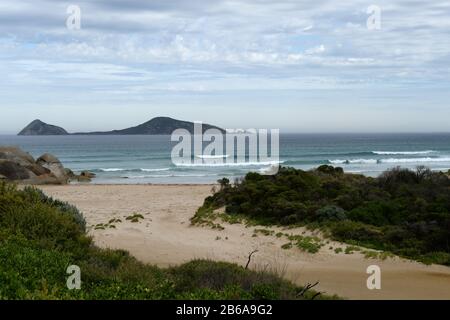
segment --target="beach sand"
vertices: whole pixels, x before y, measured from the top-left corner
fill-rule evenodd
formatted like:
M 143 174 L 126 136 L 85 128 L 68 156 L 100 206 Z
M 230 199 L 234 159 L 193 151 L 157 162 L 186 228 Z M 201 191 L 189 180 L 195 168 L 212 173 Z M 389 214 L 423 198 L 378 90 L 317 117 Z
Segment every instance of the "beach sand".
M 282 276 L 299 284 L 320 282 L 316 290 L 352 299 L 450 299 L 450 268 L 436 265 L 428 266 L 419 263 L 397 258 L 389 258 L 385 260 L 366 259 L 363 255 L 357 252 L 352 254 L 336 253 L 328 247 L 341 247 L 345 250 L 346 246 L 332 241 L 315 254 L 306 253 L 295 247 L 288 250 L 280 249 L 288 241 L 284 238 L 278 238 L 274 235 L 263 235 L 253 236 L 255 227 L 247 227 L 241 224 L 219 223 L 226 228 L 222 231 L 205 227 L 191 226 L 189 220 L 203 202 L 204 198 L 211 194 L 212 185 L 69 185 L 67 186 L 45 186 L 39 187 L 47 194 L 77 206 L 83 213 L 96 244 L 101 247 L 123 249 L 127 250 L 141 261 L 163 267 L 180 264 L 196 258 L 204 258 L 222 261 L 227 261 L 245 265 L 250 251 L 259 250 L 253 256 L 250 267 L 256 269 L 266 269 L 279 272 Z M 381 290 L 367 290 L 366 280 L 369 276 L 366 272 L 368 265 L 378 265 L 381 269 Z M 113 218 L 119 218 L 123 222 L 115 223 L 116 229 L 96 230 L 91 226 L 101 223 L 106 223 Z M 141 213 L 145 218 L 136 223 L 124 219 L 134 213 Z M 284 230 L 278 228 L 263 228 L 301 235 L 305 230 L 298 228 L 290 230 Z

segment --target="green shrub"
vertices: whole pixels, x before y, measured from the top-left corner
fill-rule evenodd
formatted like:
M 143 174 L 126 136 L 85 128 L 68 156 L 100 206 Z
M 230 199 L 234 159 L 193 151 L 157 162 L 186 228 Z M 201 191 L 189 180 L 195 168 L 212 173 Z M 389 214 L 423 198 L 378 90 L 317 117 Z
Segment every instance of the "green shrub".
M 40 193 L 30 188 L 26 188 L 22 191 L 15 190 L 15 187 L 0 185 L 0 228 L 3 232 L 3 237 L 7 238 L 11 236 L 21 236 L 37 246 L 42 248 L 59 250 L 78 257 L 84 255 L 91 244 L 91 239 L 85 233 L 83 224 L 80 224 L 79 213 L 70 209 L 64 212 L 64 206 L 57 205 L 53 202 L 46 199 L 42 199 Z
M 344 172 L 343 168 L 339 167 L 335 167 L 328 165 L 322 165 L 315 169 L 319 172 L 332 175 L 336 175 L 343 174 Z
M 26 200 L 34 203 L 38 202 L 47 204 L 58 209 L 62 213 L 66 214 L 70 216 L 77 222 L 84 233 L 86 230 L 86 223 L 85 219 L 80 211 L 74 206 L 69 204 L 69 203 L 54 199 L 44 194 L 41 190 L 34 187 L 28 186 L 24 188 L 24 193 Z
M 430 259 L 437 263 L 449 264 L 446 258 L 450 253 L 450 179 L 446 174 L 435 172 L 423 167 L 418 167 L 415 171 L 398 167 L 386 171 L 377 178 L 366 177 L 359 175 L 343 173 L 342 169 L 324 165 L 315 170 L 305 171 L 282 166 L 276 175 L 266 176 L 251 172 L 241 181 L 232 186 L 228 184 L 205 201 L 203 208 L 215 209 L 224 206 L 226 214 L 244 216 L 254 223 L 265 225 L 276 224 L 293 226 L 298 225 L 306 225 L 312 228 L 320 228 L 337 240 L 355 243 L 381 250 L 388 250 L 403 256 L 423 261 Z
M 180 295 L 184 296 L 185 292 L 189 292 L 196 289 L 209 290 L 206 292 L 222 292 L 229 298 L 230 292 L 230 288 L 233 288 L 234 298 L 239 299 L 292 299 L 296 297 L 296 289 L 293 285 L 273 274 L 262 272 L 251 271 L 230 263 L 220 262 L 214 262 L 206 260 L 195 260 L 178 267 L 169 269 L 169 273 L 172 275 L 175 285 L 175 292 Z
M 65 286 L 66 278 L 66 269 L 70 264 L 71 258 L 67 255 L 57 251 L 38 248 L 29 245 L 25 239 L 15 238 L 10 238 L 9 240 L 1 242 L 0 249 L 0 261 L 2 261 L 0 267 L 0 299 L 31 299 L 35 298 L 52 299 L 67 294 L 67 290 Z
M 337 206 L 332 205 L 328 205 L 316 211 L 315 216 L 316 220 L 321 221 L 341 221 L 347 219 L 347 214 L 346 216 L 345 210 Z
M 198 260 L 168 269 L 163 269 L 139 262 L 126 251 L 103 249 L 95 247 L 85 231 L 85 222 L 80 212 L 70 205 L 47 197 L 41 192 L 32 188 L 17 190 L 15 186 L 0 182 L 0 299 L 236 299 L 293 299 L 310 297 L 297 297 L 297 292 L 301 289 L 273 274 L 247 270 L 235 264 Z M 69 290 L 66 286 L 67 275 L 66 270 L 69 265 L 78 265 L 81 270 L 81 290 Z M 143 219 L 136 214 L 133 218 Z

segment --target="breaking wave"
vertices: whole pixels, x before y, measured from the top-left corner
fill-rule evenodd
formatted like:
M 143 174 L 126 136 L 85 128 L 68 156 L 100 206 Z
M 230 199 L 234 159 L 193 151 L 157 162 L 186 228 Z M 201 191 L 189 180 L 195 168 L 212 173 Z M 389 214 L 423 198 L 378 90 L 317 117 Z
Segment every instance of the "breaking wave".
M 450 157 L 442 158 L 437 158 L 425 157 L 423 158 L 397 158 L 375 159 L 348 159 L 340 160 L 342 159 L 330 160 L 327 161 L 331 164 L 362 164 L 397 163 L 417 163 L 440 162 L 450 162 Z
M 244 162 L 216 163 L 175 163 L 176 166 L 183 167 L 236 167 L 257 166 L 261 166 L 278 165 L 284 163 L 283 161 L 269 161 L 265 162 Z
M 204 159 L 218 159 L 227 158 L 230 156 L 228 155 L 196 155 L 197 158 Z
M 430 150 L 426 150 L 424 151 L 372 151 L 373 154 L 382 155 L 414 155 L 429 154 L 434 153 L 437 151 Z
M 374 164 L 378 163 L 378 160 L 374 159 L 349 159 L 345 160 L 338 159 L 334 160 L 329 160 L 327 161 L 331 164 Z
M 115 168 L 101 168 L 99 169 L 91 170 L 89 171 L 112 172 L 152 172 L 167 171 L 171 169 L 169 168 L 163 168 L 145 169 L 147 168 L 133 169 Z
M 179 177 L 200 177 L 217 176 L 217 174 L 165 174 L 163 175 L 148 175 L 128 176 L 123 176 L 120 178 L 127 179 L 136 179 L 155 178 L 160 178 Z

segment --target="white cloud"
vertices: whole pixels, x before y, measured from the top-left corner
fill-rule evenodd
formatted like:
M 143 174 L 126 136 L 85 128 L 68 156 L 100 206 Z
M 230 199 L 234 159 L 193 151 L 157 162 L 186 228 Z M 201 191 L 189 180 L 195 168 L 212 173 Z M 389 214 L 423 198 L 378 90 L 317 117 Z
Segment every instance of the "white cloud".
M 157 94 L 192 94 L 192 104 L 201 95 L 225 92 L 246 94 L 248 104 L 257 103 L 264 92 L 281 92 L 308 89 L 361 89 L 400 88 L 414 90 L 417 85 L 436 89 L 450 82 L 450 43 L 448 39 L 450 27 L 450 6 L 447 0 L 424 2 L 409 0 L 381 0 L 377 3 L 382 9 L 382 30 L 367 30 L 366 23 L 368 2 L 361 0 L 339 2 L 328 0 L 317 0 L 312 3 L 294 0 L 221 0 L 211 1 L 123 0 L 76 1 L 82 11 L 82 29 L 78 31 L 67 31 L 65 24 L 67 4 L 49 0 L 3 0 L 0 6 L 0 71 L 3 75 L 0 84 L 4 99 L 0 103 L 26 104 L 30 102 L 21 94 L 29 89 L 44 103 L 65 103 L 67 97 L 82 99 L 74 94 L 82 91 L 84 100 L 114 102 L 152 101 Z M 295 99 L 302 100 L 300 92 Z M 179 103 L 187 101 L 185 95 Z M 111 93 L 111 97 L 100 94 Z M 326 100 L 324 104 L 336 102 Z

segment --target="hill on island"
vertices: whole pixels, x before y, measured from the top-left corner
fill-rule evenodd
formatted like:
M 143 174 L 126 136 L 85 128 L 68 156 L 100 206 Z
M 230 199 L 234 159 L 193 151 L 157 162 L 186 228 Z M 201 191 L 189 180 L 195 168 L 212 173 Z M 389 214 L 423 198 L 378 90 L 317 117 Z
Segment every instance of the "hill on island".
M 137 126 L 119 130 L 87 132 L 81 133 L 71 133 L 74 135 L 170 135 L 175 129 L 186 129 L 192 134 L 194 131 L 194 123 L 192 122 L 179 120 L 168 117 L 157 117 Z M 68 135 L 67 131 L 62 128 L 52 125 L 47 124 L 39 120 L 34 120 L 17 135 Z M 215 126 L 207 124 L 202 124 L 203 132 L 209 129 L 217 129 L 225 134 L 225 130 Z
M 179 129 L 185 129 L 192 133 L 194 132 L 194 123 L 186 121 L 179 120 L 168 117 L 157 117 L 137 126 L 124 129 L 120 130 L 115 130 L 103 132 L 75 133 L 75 134 L 80 135 L 147 135 L 170 135 L 174 130 Z M 225 132 L 225 130 L 215 126 L 207 124 L 202 124 L 203 132 L 209 129 L 217 129 L 221 131 L 221 132 Z
M 18 135 L 24 136 L 41 135 L 68 135 L 68 132 L 64 129 L 60 127 L 42 122 L 42 121 L 38 119 L 33 121 L 18 133 Z

